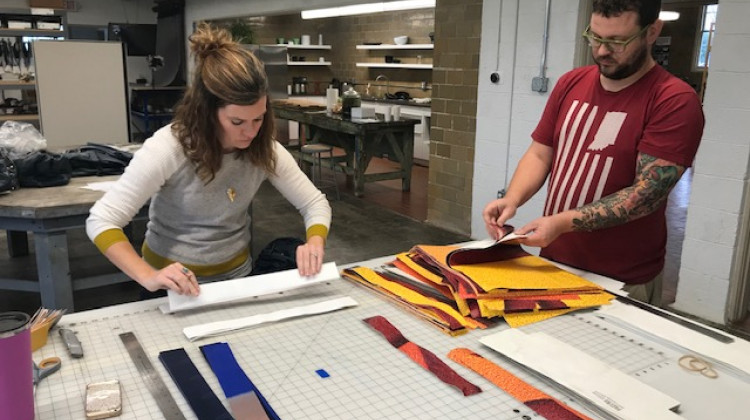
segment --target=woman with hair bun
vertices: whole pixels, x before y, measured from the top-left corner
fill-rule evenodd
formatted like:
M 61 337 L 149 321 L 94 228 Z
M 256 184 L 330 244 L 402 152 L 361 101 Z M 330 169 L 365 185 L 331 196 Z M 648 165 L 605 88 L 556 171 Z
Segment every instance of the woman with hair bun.
M 166 289 L 182 294 L 199 295 L 199 282 L 220 280 L 246 276 L 251 272 L 249 205 L 263 181 L 268 180 L 303 216 L 306 228 L 306 243 L 297 247 L 296 256 L 299 273 L 306 277 L 320 272 L 324 254 L 324 247 L 331 219 L 331 209 L 325 197 L 310 181 L 287 150 L 274 139 L 274 119 L 268 95 L 269 85 L 261 60 L 232 40 L 227 32 L 202 23 L 188 39 L 195 62 L 193 78 L 178 106 L 172 123 L 160 129 L 145 141 L 113 188 L 94 204 L 86 224 L 87 234 L 105 256 L 127 275 L 151 292 Z M 141 257 L 123 233 L 123 229 L 150 198 L 149 218 Z

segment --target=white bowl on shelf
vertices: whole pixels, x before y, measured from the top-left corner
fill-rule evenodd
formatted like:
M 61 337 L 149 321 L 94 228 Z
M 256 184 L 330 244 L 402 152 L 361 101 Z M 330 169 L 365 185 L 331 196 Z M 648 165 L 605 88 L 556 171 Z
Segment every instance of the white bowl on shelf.
M 394 43 L 398 45 L 403 45 L 407 44 L 409 39 L 408 36 L 396 36 L 398 37 L 394 37 Z

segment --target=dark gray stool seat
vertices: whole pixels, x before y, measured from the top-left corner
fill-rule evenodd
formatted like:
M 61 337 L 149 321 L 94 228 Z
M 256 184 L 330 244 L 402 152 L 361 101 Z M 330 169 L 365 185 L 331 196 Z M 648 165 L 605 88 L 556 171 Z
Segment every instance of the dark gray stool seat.
M 318 143 L 309 143 L 300 147 L 299 151 L 301 160 L 305 162 L 304 155 L 310 155 L 312 163 L 310 170 L 310 177 L 314 185 L 322 191 L 329 188 L 335 192 L 336 200 L 340 200 L 338 185 L 336 177 L 336 171 L 335 162 L 333 158 L 333 147 L 329 145 Z M 327 165 L 330 170 L 330 175 L 323 176 L 323 161 L 324 157 L 331 165 Z

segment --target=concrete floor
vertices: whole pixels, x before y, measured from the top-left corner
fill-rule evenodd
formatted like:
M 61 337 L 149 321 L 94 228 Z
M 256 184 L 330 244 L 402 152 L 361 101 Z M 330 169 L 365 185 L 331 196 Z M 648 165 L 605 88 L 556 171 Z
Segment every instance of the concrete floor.
M 333 261 L 341 265 L 406 251 L 416 244 L 448 244 L 470 240 L 467 236 L 449 232 L 410 218 L 373 204 L 342 191 L 340 200 L 331 202 L 333 213 L 333 221 L 326 249 L 325 262 Z M 253 204 L 253 233 L 252 246 L 254 257 L 268 243 L 275 238 L 289 236 L 304 237 L 304 227 L 301 215 L 271 186 L 266 184 L 261 189 Z M 74 277 L 78 277 L 115 272 L 116 268 L 107 261 L 89 241 L 81 228 L 69 234 L 69 246 L 71 257 L 71 270 Z M 138 300 L 140 288 L 135 281 L 73 292 L 76 311 L 85 310 Z M 32 255 L 12 259 L 8 255 L 5 232 L 0 232 L 0 276 L 33 280 L 36 276 L 33 248 L 33 236 L 29 237 Z M 0 311 L 18 310 L 32 314 L 41 304 L 38 293 L 0 291 Z M 143 225 L 135 225 L 135 234 L 143 233 Z

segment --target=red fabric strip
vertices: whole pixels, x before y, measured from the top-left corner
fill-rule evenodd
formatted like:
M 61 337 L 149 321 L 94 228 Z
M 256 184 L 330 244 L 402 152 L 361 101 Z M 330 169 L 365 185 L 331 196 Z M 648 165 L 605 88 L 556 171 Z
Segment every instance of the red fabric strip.
M 440 380 L 461 390 L 464 396 L 474 395 L 481 392 L 480 388 L 461 377 L 451 368 L 441 360 L 433 353 L 411 342 L 402 335 L 400 331 L 385 318 L 381 316 L 376 316 L 362 320 L 379 332 L 395 347 L 404 353 L 421 366 L 436 375 Z

